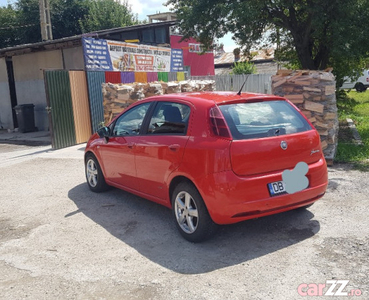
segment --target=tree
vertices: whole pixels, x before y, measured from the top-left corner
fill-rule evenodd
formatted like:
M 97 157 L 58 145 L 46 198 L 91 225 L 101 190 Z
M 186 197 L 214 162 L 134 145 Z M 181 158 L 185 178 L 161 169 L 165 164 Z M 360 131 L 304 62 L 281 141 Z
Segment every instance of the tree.
M 127 2 L 122 3 L 112 0 L 50 0 L 50 6 L 51 22 L 53 33 L 53 38 L 56 39 L 81 34 L 86 32 L 132 25 L 137 23 L 137 19 L 133 14 Z M 0 7 L 0 47 L 3 48 L 23 44 L 41 42 L 40 16 L 39 7 L 39 0 L 19 0 L 13 5 L 9 5 L 6 7 Z
M 217 41 L 217 42 L 214 43 L 212 47 L 213 49 L 214 56 L 219 56 L 223 54 L 224 52 L 225 54 L 224 48 L 224 44 Z
M 15 45 L 39 42 L 41 41 L 40 17 L 39 8 L 39 0 L 19 0 L 15 3 L 15 7 L 17 11 L 18 21 L 17 39 Z
M 99 30 L 119 27 L 123 27 L 132 25 L 137 24 L 137 20 L 132 12 L 130 7 L 126 1 L 121 4 L 114 0 L 94 0 L 89 2 L 89 8 L 88 13 L 83 20 L 79 21 L 83 31 L 84 32 L 89 32 Z
M 332 66 L 337 77 L 341 78 L 354 70 L 364 67 L 365 60 L 369 55 L 369 40 L 367 36 L 367 28 L 369 28 L 369 0 L 231 0 L 168 0 L 167 5 L 172 5 L 172 10 L 176 13 L 184 38 L 191 37 L 197 37 L 205 46 L 210 46 L 212 39 L 221 37 L 228 32 L 232 32 L 237 43 L 247 52 L 254 45 L 260 42 L 267 31 L 272 32 L 268 37 L 269 43 L 274 44 L 279 42 L 279 50 L 277 54 L 282 58 L 287 58 L 299 68 L 315 70 L 322 70 Z
M 82 28 L 80 22 L 86 18 L 89 12 L 90 0 L 49 0 L 51 1 L 50 5 L 51 9 L 50 11 L 51 15 L 51 22 L 53 34 L 53 38 L 57 39 L 70 36 L 77 35 L 82 33 Z
M 8 7 L 0 7 L 0 44 L 3 48 L 7 47 L 12 46 L 13 42 L 13 41 L 17 40 L 17 31 L 19 28 L 17 12 L 11 5 L 6 6 Z

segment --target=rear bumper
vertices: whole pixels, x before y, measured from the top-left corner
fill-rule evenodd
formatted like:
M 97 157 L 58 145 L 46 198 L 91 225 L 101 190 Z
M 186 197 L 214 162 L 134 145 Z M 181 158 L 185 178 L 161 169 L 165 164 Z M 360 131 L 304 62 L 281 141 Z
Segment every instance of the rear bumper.
M 309 180 L 309 187 L 302 191 L 292 194 L 285 194 L 271 197 L 266 184 L 282 180 L 282 171 L 254 176 L 244 177 L 237 176 L 231 171 L 214 174 L 202 179 L 198 188 L 203 197 L 209 212 L 214 222 L 220 224 L 229 224 L 286 211 L 311 204 L 323 196 L 326 190 L 328 182 L 327 168 L 325 160 L 322 159 L 316 163 L 309 165 L 309 170 L 306 176 Z

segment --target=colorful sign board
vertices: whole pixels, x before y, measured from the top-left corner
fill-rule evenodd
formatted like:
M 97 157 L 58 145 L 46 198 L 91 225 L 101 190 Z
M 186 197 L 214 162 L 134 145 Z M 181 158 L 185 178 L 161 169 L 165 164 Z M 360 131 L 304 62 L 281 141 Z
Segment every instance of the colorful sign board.
M 108 48 L 108 44 L 106 40 L 101 40 L 90 38 L 83 38 L 82 40 L 84 53 L 85 65 L 87 71 L 112 71 L 112 65 Z
M 183 50 L 181 49 L 172 49 L 171 54 L 171 72 L 182 72 L 184 71 L 183 64 Z
M 198 43 L 190 43 L 188 44 L 189 52 L 192 53 L 196 53 L 200 54 L 207 53 L 212 53 L 212 51 L 204 51 L 204 48 L 202 44 Z
M 83 45 L 86 70 L 116 71 L 143 72 L 171 72 L 171 63 L 173 60 L 172 49 L 168 48 L 144 45 L 115 41 L 94 39 L 92 38 L 83 38 Z M 176 52 L 175 64 L 179 63 L 180 57 L 179 59 L 180 54 Z M 179 68 L 181 66 L 177 65 L 175 66 Z

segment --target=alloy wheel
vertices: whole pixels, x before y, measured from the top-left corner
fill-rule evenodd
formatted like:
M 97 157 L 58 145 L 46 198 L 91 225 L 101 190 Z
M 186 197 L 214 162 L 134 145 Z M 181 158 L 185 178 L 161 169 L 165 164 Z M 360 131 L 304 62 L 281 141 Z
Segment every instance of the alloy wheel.
M 86 170 L 87 178 L 88 182 L 91 187 L 96 187 L 96 186 L 98 182 L 98 172 L 97 167 L 93 159 L 89 159 L 86 165 Z
M 176 196 L 175 201 L 175 213 L 176 219 L 181 229 L 186 233 L 191 234 L 195 232 L 197 228 L 198 224 L 199 216 L 198 210 L 195 202 L 191 195 L 187 192 L 183 191 Z

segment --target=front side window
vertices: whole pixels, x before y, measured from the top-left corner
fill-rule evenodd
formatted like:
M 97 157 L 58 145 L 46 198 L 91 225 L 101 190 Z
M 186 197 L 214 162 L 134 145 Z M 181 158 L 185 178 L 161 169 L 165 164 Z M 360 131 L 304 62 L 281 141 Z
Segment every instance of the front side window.
M 289 103 L 279 100 L 275 101 L 267 101 L 251 103 L 241 103 L 222 105 L 219 106 L 226 120 L 234 139 L 247 139 L 258 138 L 282 135 L 296 133 L 313 129 L 308 123 Z
M 138 135 L 145 116 L 148 109 L 151 103 L 144 103 L 129 110 L 121 115 L 117 120 L 113 128 L 113 136 Z
M 149 123 L 148 134 L 185 134 L 186 132 L 189 117 L 190 113 L 190 107 L 186 105 L 178 103 L 170 102 L 158 102 L 151 119 Z

